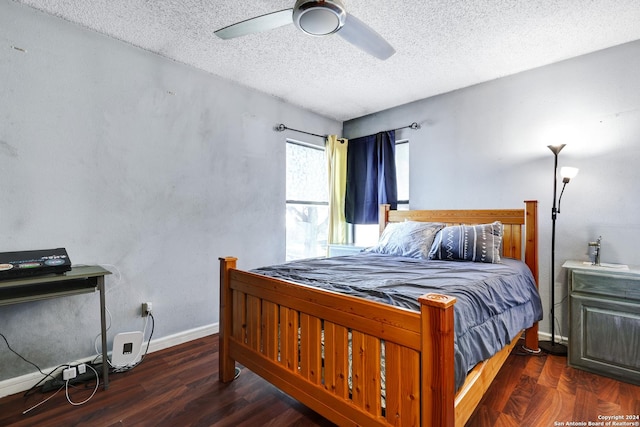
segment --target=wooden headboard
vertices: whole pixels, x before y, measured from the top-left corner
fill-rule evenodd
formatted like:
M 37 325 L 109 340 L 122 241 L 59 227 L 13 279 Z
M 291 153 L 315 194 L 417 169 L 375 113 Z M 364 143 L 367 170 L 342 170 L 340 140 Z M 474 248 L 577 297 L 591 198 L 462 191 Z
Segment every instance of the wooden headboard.
M 469 225 L 489 223 L 500 221 L 503 225 L 503 256 L 522 260 L 529 266 L 538 284 L 538 249 L 537 226 L 537 201 L 525 201 L 525 209 L 449 210 L 391 210 L 388 204 L 380 205 L 379 216 L 380 234 L 389 222 L 401 222 L 406 220 L 426 222 L 441 222 L 450 225 L 465 224 Z

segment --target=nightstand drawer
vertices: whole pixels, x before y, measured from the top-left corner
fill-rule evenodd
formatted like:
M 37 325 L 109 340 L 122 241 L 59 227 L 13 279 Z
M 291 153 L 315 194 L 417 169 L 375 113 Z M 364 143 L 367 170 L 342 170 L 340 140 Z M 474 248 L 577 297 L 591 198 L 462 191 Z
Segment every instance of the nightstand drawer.
M 585 294 L 600 295 L 610 297 L 614 297 L 636 301 L 640 301 L 640 278 L 618 274 L 613 281 L 611 273 L 603 273 L 581 270 L 571 270 L 571 291 Z

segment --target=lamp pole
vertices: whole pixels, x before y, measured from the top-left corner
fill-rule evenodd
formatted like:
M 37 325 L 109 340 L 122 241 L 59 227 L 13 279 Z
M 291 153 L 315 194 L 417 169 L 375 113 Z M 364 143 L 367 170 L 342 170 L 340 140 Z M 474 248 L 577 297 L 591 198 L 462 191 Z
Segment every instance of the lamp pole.
M 550 275 L 551 317 L 551 341 L 543 341 L 538 344 L 540 348 L 547 353 L 555 355 L 567 355 L 567 346 L 555 342 L 555 239 L 557 214 L 559 213 L 557 206 L 557 182 L 558 156 L 559 152 L 564 148 L 566 144 L 562 144 L 555 146 L 549 145 L 548 147 L 554 154 L 554 179 L 553 202 L 551 218 L 552 222 L 551 255 Z

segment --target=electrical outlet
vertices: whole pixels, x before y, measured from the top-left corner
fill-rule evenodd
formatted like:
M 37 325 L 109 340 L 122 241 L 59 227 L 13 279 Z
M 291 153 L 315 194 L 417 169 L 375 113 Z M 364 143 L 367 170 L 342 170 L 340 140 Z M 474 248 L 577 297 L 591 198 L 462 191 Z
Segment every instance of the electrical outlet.
M 143 302 L 142 305 L 141 313 L 142 317 L 145 317 L 152 313 L 152 303 L 150 302 Z

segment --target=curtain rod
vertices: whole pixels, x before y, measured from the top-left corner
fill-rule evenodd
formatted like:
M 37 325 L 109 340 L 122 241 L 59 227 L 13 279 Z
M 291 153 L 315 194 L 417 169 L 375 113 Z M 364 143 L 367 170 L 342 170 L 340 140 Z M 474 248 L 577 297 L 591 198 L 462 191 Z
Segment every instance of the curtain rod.
M 326 139 L 328 135 L 321 135 L 301 130 L 290 128 L 285 125 L 281 123 L 275 127 L 275 131 L 282 132 L 288 130 L 301 133 Z M 420 124 L 414 122 L 409 125 L 391 130 L 396 131 L 408 128 L 416 130 L 421 128 Z
M 285 125 L 281 123 L 275 127 L 275 131 L 282 132 L 286 130 L 290 130 L 301 133 L 305 134 L 322 138 L 326 138 L 328 136 L 326 135 L 321 135 L 291 128 L 290 128 Z

